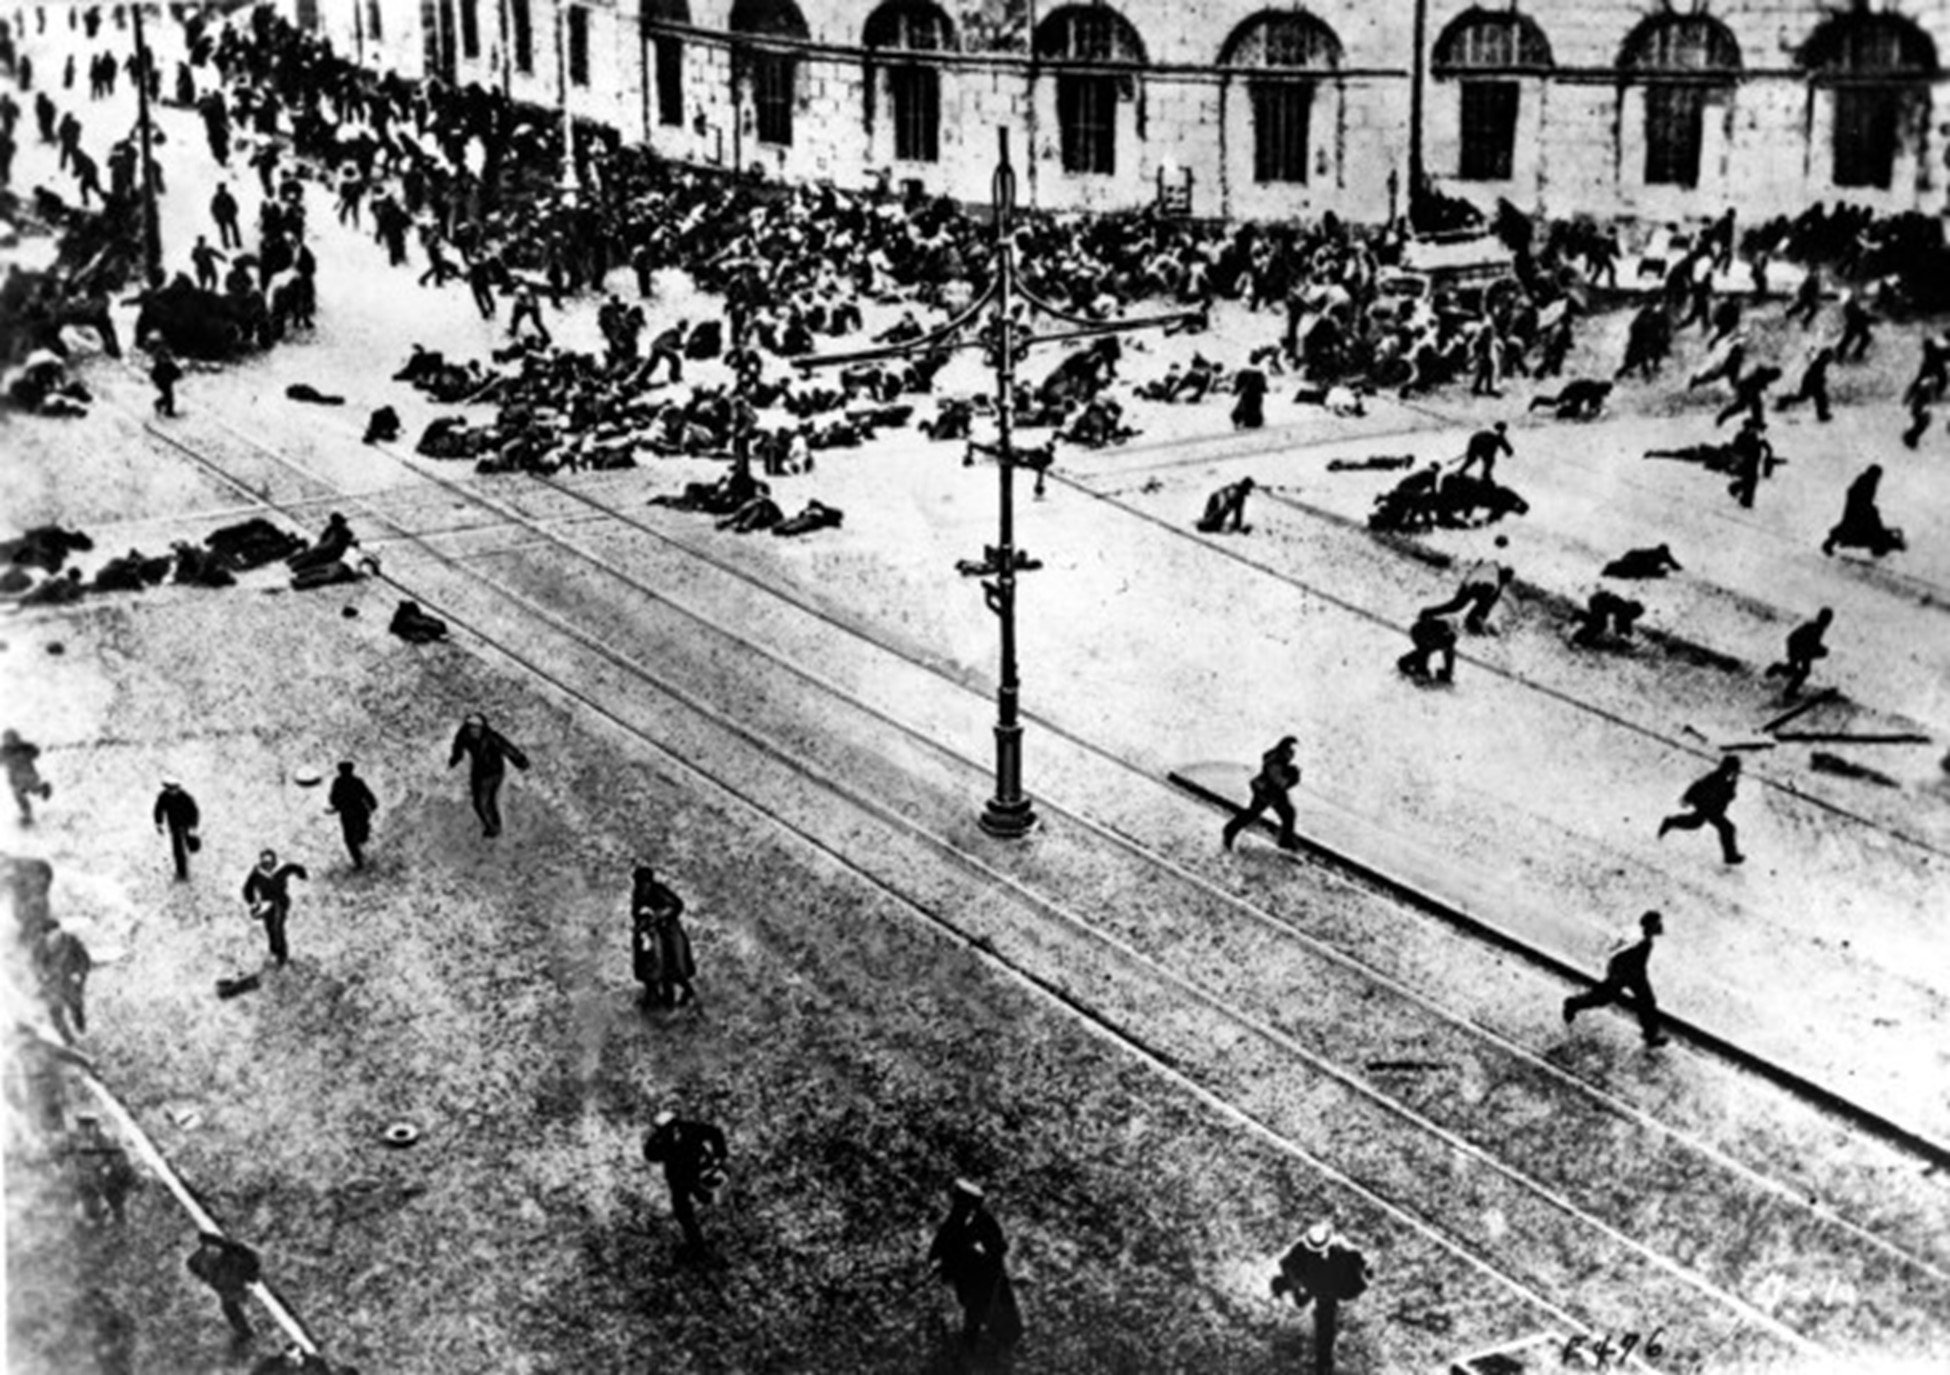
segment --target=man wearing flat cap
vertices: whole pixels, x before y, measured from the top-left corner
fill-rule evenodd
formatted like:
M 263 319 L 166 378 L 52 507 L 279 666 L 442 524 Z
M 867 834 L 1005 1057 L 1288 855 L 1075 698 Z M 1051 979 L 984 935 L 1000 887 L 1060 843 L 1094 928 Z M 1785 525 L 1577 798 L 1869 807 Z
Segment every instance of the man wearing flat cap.
M 1301 773 L 1294 759 L 1297 738 L 1289 735 L 1263 754 L 1261 772 L 1252 780 L 1250 805 L 1227 822 L 1222 833 L 1222 847 L 1229 851 L 1237 837 L 1269 808 L 1273 810 L 1281 824 L 1279 843 L 1283 849 L 1292 850 L 1299 847 L 1295 833 L 1295 815 L 1289 793 L 1300 781 Z
M 1273 1296 L 1290 1295 L 1298 1308 L 1305 1308 L 1310 1301 L 1315 1304 L 1315 1375 L 1333 1375 L 1333 1349 L 1337 1334 L 1339 1305 L 1364 1293 L 1371 1277 L 1368 1263 L 1361 1253 L 1336 1233 L 1331 1223 L 1321 1221 L 1310 1228 L 1279 1261 L 1280 1273 L 1270 1282 Z
M 153 817 L 158 833 L 168 832 L 177 881 L 185 881 L 189 878 L 188 855 L 201 846 L 196 834 L 200 821 L 199 809 L 194 799 L 175 777 L 166 776 L 153 810 Z
M 986 1208 L 983 1190 L 967 1180 L 957 1179 L 950 1188 L 951 1210 L 938 1229 L 928 1254 L 931 1267 L 953 1290 L 965 1316 L 961 1340 L 965 1349 L 973 1350 L 985 1329 L 998 1350 L 1007 1353 L 1022 1339 L 1022 1317 L 1004 1264 L 1008 1245 L 998 1222 Z
M 658 1113 L 641 1149 L 646 1163 L 661 1164 L 671 1198 L 672 1210 L 685 1236 L 685 1251 L 698 1256 L 705 1255 L 705 1242 L 696 1216 L 694 1201 L 712 1202 L 725 1180 L 723 1165 L 729 1151 L 724 1133 L 715 1125 L 679 1118 L 669 1110 Z

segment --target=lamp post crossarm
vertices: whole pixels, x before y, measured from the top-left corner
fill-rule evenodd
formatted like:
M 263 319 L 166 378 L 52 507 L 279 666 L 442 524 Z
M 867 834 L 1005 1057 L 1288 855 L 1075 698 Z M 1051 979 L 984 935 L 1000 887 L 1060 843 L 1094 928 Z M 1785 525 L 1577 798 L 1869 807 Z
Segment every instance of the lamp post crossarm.
M 1000 284 L 999 278 L 962 312 L 933 331 L 916 338 L 861 350 L 803 357 L 792 360 L 792 365 L 802 371 L 874 361 L 925 353 L 978 346 L 980 340 L 962 340 L 958 338 L 996 297 Z

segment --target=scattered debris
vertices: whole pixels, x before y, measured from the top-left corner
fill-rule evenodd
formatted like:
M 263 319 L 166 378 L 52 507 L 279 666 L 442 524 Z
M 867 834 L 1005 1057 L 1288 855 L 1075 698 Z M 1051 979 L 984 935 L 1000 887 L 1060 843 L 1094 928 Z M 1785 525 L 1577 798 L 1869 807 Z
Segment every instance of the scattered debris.
M 1777 732 L 1777 737 L 1781 742 L 1798 743 L 1839 743 L 1884 745 L 1907 744 L 1930 744 L 1930 736 L 1912 732 L 1854 733 L 1839 731 L 1823 732 Z
M 1860 765 L 1825 752 L 1816 751 L 1811 754 L 1810 766 L 1814 771 L 1895 788 L 1900 786 L 1895 779 L 1876 770 Z
M 239 977 L 218 979 L 216 986 L 217 994 L 220 999 L 230 999 L 255 990 L 261 986 L 261 980 L 257 973 Z
M 423 644 L 444 639 L 448 632 L 445 622 L 424 612 L 415 601 L 403 600 L 396 610 L 389 627 L 391 632 L 410 643 Z
M 1421 1072 L 1445 1069 L 1451 1067 L 1445 1062 L 1440 1062 L 1421 1060 L 1380 1060 L 1367 1062 L 1367 1068 L 1374 1072 Z
M 1830 687 L 1823 689 L 1810 698 L 1765 723 L 1760 729 L 1764 733 L 1773 733 L 1782 726 L 1819 706 L 1836 699 L 1840 696 L 1839 689 Z

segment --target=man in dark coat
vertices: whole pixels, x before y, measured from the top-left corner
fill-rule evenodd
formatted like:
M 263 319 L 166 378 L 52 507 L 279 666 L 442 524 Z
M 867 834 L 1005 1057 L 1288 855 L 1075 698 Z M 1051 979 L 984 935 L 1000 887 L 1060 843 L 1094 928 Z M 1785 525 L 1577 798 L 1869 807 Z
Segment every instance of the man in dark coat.
M 34 961 L 44 1001 L 57 1031 L 65 1041 L 72 1043 L 86 1031 L 85 1000 L 86 982 L 93 966 L 92 959 L 81 939 L 50 920 L 41 931 L 34 948 Z
M 220 183 L 210 202 L 211 214 L 220 234 L 220 246 L 225 249 L 236 248 L 240 249 L 245 245 L 239 225 L 239 205 L 225 183 Z
M 1661 912 L 1649 910 L 1640 919 L 1641 936 L 1635 943 L 1622 938 L 1608 959 L 1605 979 L 1587 993 L 1565 998 L 1562 1017 L 1567 1025 L 1573 1023 L 1576 1013 L 1622 1002 L 1622 995 L 1630 993 L 1647 1047 L 1664 1045 L 1668 1038 L 1659 1030 L 1656 999 L 1649 983 L 1647 968 L 1655 939 L 1664 932 Z
M 1005 1266 L 1007 1243 L 999 1224 L 986 1208 L 982 1190 L 971 1182 L 957 1179 L 950 1189 L 951 1210 L 935 1234 L 928 1256 L 931 1269 L 953 1289 L 964 1316 L 961 1338 L 964 1347 L 973 1350 L 985 1328 L 999 1351 L 1008 1352 L 1020 1341 L 1023 1331 L 1022 1317 Z
M 1465 454 L 1456 472 L 1458 476 L 1466 475 L 1473 466 L 1480 464 L 1482 468 L 1482 478 L 1486 483 L 1492 481 L 1497 456 L 1514 456 L 1514 451 L 1507 438 L 1507 422 L 1497 421 L 1492 428 L 1478 431 L 1472 434 L 1467 442 Z
M 1798 390 L 1794 393 L 1777 399 L 1775 408 L 1785 410 L 1804 401 L 1813 401 L 1818 422 L 1827 423 L 1832 419 L 1832 401 L 1828 388 L 1828 372 L 1835 360 L 1835 348 L 1825 345 L 1816 349 L 1803 371 Z
M 633 876 L 632 916 L 633 920 L 633 974 L 644 987 L 645 1002 L 673 1006 L 695 1000 L 695 964 L 688 936 L 680 923 L 685 904 L 680 895 L 657 879 L 652 868 L 648 865 L 638 865 Z
M 517 746 L 489 726 L 484 716 L 477 713 L 466 718 L 455 739 L 450 755 L 450 769 L 466 757 L 470 764 L 470 794 L 473 807 L 483 826 L 483 836 L 491 838 L 501 834 L 502 825 L 497 796 L 509 762 L 524 772 L 529 766 L 528 758 Z
M 184 790 L 177 779 L 165 777 L 153 811 L 153 820 L 160 835 L 167 827 L 177 879 L 181 881 L 189 878 L 188 855 L 201 847 L 196 833 L 200 822 L 200 813 L 194 798 Z
M 1270 807 L 1282 824 L 1278 844 L 1291 851 L 1299 846 L 1295 833 L 1295 815 L 1289 793 L 1300 782 L 1301 772 L 1294 760 L 1297 738 L 1288 735 L 1263 754 L 1261 771 L 1252 780 L 1250 805 L 1227 822 L 1222 832 L 1222 847 L 1229 851 L 1238 836 Z
M 1681 799 L 1688 811 L 1663 818 L 1658 829 L 1659 839 L 1672 830 L 1695 830 L 1710 825 L 1719 837 L 1725 864 L 1736 865 L 1744 862 L 1744 856 L 1738 851 L 1736 829 L 1726 813 L 1735 797 L 1742 767 L 1739 755 L 1724 756 L 1718 768 L 1689 785 Z
M 1879 486 L 1883 471 L 1880 465 L 1871 465 L 1854 479 L 1847 490 L 1842 518 L 1828 533 L 1822 545 L 1822 554 L 1832 556 L 1836 547 L 1862 547 L 1878 558 L 1892 551 L 1907 548 L 1902 532 L 1885 524 L 1878 505 Z
M 1765 424 L 1749 414 L 1727 450 L 1731 458 L 1733 478 L 1728 489 L 1743 508 L 1752 508 L 1760 482 L 1771 475 L 1780 462 L 1765 434 Z
M 214 1232 L 199 1233 L 199 1249 L 188 1258 L 187 1268 L 218 1295 L 223 1315 L 233 1334 L 232 1347 L 240 1351 L 247 1347 L 254 1334 L 244 1307 L 249 1289 L 261 1277 L 261 1266 L 255 1251 Z
M 1447 683 L 1453 680 L 1458 635 L 1453 624 L 1434 607 L 1422 608 L 1409 632 L 1413 648 L 1397 660 L 1398 670 L 1416 680 Z M 1435 666 L 1440 658 L 1440 667 Z
M 15 730 L 9 728 L 0 735 L 0 767 L 4 767 L 10 789 L 16 802 L 22 825 L 30 825 L 35 821 L 31 798 L 38 796 L 44 801 L 51 796 L 51 786 L 42 779 L 38 770 L 37 760 L 41 752 L 39 747 L 23 740 Z
M 1330 1223 L 1322 1222 L 1311 1227 L 1279 1261 L 1280 1272 L 1270 1283 L 1274 1297 L 1288 1296 L 1303 1310 L 1311 1301 L 1315 1308 L 1315 1375 L 1332 1375 L 1340 1305 L 1363 1294 L 1371 1278 L 1370 1267 L 1362 1253 L 1336 1234 Z
M 76 1120 L 76 1136 L 69 1149 L 76 1187 L 84 1216 L 90 1223 L 98 1224 L 111 1219 L 118 1225 L 125 1224 L 127 1199 L 138 1185 L 140 1177 L 122 1147 L 103 1133 L 98 1117 L 80 1114 Z
M 363 848 L 370 839 L 371 819 L 378 807 L 377 800 L 363 779 L 356 775 L 354 761 L 341 761 L 328 796 L 328 812 L 339 816 L 345 845 L 355 869 L 363 869 Z
M 1828 651 L 1822 640 L 1835 615 L 1831 608 L 1823 607 L 1813 620 L 1799 624 L 1787 637 L 1784 661 L 1769 666 L 1765 671 L 1767 677 L 1784 676 L 1786 680 L 1783 691 L 1786 698 L 1791 699 L 1797 696 L 1808 677 L 1816 660 L 1827 657 Z
M 642 1147 L 645 1162 L 661 1165 L 671 1197 L 672 1210 L 684 1234 L 686 1248 L 693 1254 L 702 1255 L 706 1247 L 694 1208 L 694 1201 L 712 1202 L 724 1182 L 723 1164 L 729 1152 L 724 1134 L 716 1125 L 679 1118 L 668 1110 L 658 1113 Z
M 1234 483 L 1221 487 L 1209 497 L 1203 514 L 1196 524 L 1198 531 L 1206 533 L 1219 533 L 1228 531 L 1244 533 L 1249 529 L 1243 522 L 1247 499 L 1255 487 L 1254 478 L 1247 476 Z
M 1635 548 L 1604 566 L 1602 576 L 1624 579 L 1641 579 L 1664 578 L 1669 572 L 1684 571 L 1673 555 L 1668 544 L 1662 544 L 1656 546 Z
M 156 336 L 150 344 L 151 363 L 150 378 L 157 392 L 153 406 L 157 415 L 168 417 L 177 416 L 175 387 L 184 375 L 184 370 L 165 341 Z
M 308 871 L 300 864 L 280 864 L 275 851 L 267 849 L 261 852 L 258 865 L 248 874 L 241 893 L 253 916 L 265 924 L 271 957 L 281 966 L 288 963 L 286 928 L 291 902 L 289 883 L 293 878 L 308 880 Z

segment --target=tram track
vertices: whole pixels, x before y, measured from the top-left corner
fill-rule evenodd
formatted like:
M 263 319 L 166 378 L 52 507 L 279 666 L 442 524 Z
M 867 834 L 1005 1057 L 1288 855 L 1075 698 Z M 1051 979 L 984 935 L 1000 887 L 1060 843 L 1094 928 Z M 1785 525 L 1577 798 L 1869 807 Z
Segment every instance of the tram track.
M 428 548 L 460 586 L 430 593 L 424 581 L 400 586 L 559 693 L 616 723 L 669 762 L 733 797 L 897 899 L 910 913 L 962 943 L 1171 1079 L 1196 1091 L 1199 1098 L 1339 1182 L 1557 1320 L 1583 1332 L 1592 1328 L 1542 1285 L 1426 1216 L 1397 1189 L 1382 1187 L 1336 1167 L 1277 1120 L 1296 1046 L 1203 989 L 1103 933 L 1004 870 L 967 851 L 963 843 L 922 824 L 906 809 L 808 764 L 796 742 L 776 740 L 733 719 L 686 688 L 642 666 L 641 656 L 608 644 L 548 607 Z M 1088 952 L 1089 965 L 1109 964 L 1130 979 L 1123 1016 L 1103 1006 L 1114 995 L 1083 974 L 1089 994 L 1013 950 L 1009 939 L 957 916 L 963 904 L 922 901 L 802 818 L 783 814 L 772 791 L 757 791 L 669 746 L 654 732 L 584 687 L 591 675 L 567 672 L 543 660 L 527 631 L 519 648 L 485 624 L 511 606 L 568 640 L 639 690 L 647 688 L 713 725 L 797 780 L 933 854 L 935 861 L 974 879 L 991 906 L 999 894 L 1040 930 L 1062 928 Z M 1648 1298 L 1713 1347 L 1736 1339 L 1781 1353 L 1812 1354 L 1819 1348 L 1791 1328 L 1658 1252 L 1614 1231 L 1547 1190 L 1524 1189 L 1519 1173 L 1466 1152 L 1476 1176 L 1461 1180 L 1448 1168 L 1447 1192 L 1478 1200 L 1490 1189 L 1489 1211 L 1518 1227 L 1535 1226 L 1535 1211 L 1562 1215 L 1626 1255 L 1607 1257 L 1604 1266 L 1640 1298 Z M 1247 1063 L 1246 1084 L 1222 1093 L 1183 1067 L 1198 1054 L 1182 1033 L 1172 1040 L 1155 1006 L 1166 990 L 1182 1003 L 1175 1017 L 1186 1017 L 1185 1005 L 1229 1025 L 1228 1060 Z M 1459 1143 L 1432 1135 L 1424 1146 L 1442 1155 Z M 1593 1263 L 1588 1245 L 1572 1244 L 1581 1269 Z M 1141 1029 L 1126 1024 L 1134 1007 L 1150 1010 Z M 217 469 L 223 466 L 203 453 L 198 460 Z M 470 594 L 483 605 L 468 609 Z
M 1944 1278 L 1942 1271 L 1930 1262 L 1908 1254 L 1901 1248 L 1831 1212 L 1829 1216 L 1819 1218 L 1823 1226 L 1838 1225 L 1856 1241 L 1880 1252 L 1893 1263 L 1915 1268 L 1933 1284 L 1941 1284 Z M 1213 1012 L 1236 1019 L 1237 1025 L 1269 1044 L 1281 1045 L 1287 1054 L 1304 1052 L 1297 1044 L 1287 1047 L 1278 1030 L 1252 1018 L 1209 992 L 1180 980 L 1179 996 L 1202 1001 Z M 470 500 L 480 501 L 487 509 L 501 508 L 508 518 L 529 527 L 559 551 L 580 560 L 602 564 L 588 552 L 544 529 L 538 519 L 498 501 L 491 501 L 476 493 L 436 478 L 447 489 Z M 743 653 L 762 655 L 782 671 L 796 675 L 801 681 L 822 691 L 847 698 L 855 708 L 869 713 L 878 719 L 878 725 L 913 734 L 911 730 L 829 683 L 822 683 L 799 666 L 784 662 L 763 647 L 749 641 L 739 641 Z M 1800 1339 L 1790 1329 L 1769 1327 L 1773 1320 L 1738 1296 L 1694 1275 L 1675 1271 L 1669 1277 L 1692 1284 L 1701 1294 L 1711 1294 L 1716 1300 L 1730 1305 L 1747 1320 L 1762 1320 L 1762 1327 L 1776 1337 L 1791 1343 Z M 1169 859 L 1146 850 L 1127 838 L 1104 831 L 1080 816 L 1062 809 L 1064 824 L 1093 831 L 1100 842 L 1107 841 L 1124 847 L 1129 856 L 1147 864 L 1172 867 Z M 636 593 L 661 603 L 694 622 L 700 633 L 707 631 L 739 639 L 690 609 L 679 606 L 621 570 L 610 570 L 609 576 L 620 579 Z M 585 648 L 594 650 L 599 644 L 573 623 L 565 622 L 530 599 L 506 587 L 498 587 L 495 595 L 524 606 L 525 614 L 553 619 L 558 631 L 579 640 Z M 1232 904 L 1251 919 L 1283 928 L 1290 939 L 1296 939 L 1309 946 L 1315 956 L 1324 955 L 1358 969 L 1358 963 L 1332 953 L 1318 943 L 1302 937 L 1288 925 L 1255 910 L 1206 884 L 1211 893 Z M 1353 1092 L 1368 1092 L 1377 1103 L 1387 1103 L 1393 1111 L 1404 1111 L 1404 1104 L 1394 1103 L 1372 1086 L 1353 1082 L 1359 1076 L 1350 1076 L 1317 1057 L 1308 1064 L 1316 1072 L 1332 1078 Z M 658 676 L 642 669 L 631 657 L 610 649 L 603 649 L 604 657 L 618 670 L 627 666 L 630 674 L 660 692 L 670 692 L 673 685 L 658 681 Z M 1525 1183 L 1520 1170 L 1505 1182 L 1534 1190 L 1534 1197 L 1548 1201 L 1549 1206 L 1577 1209 L 1576 1203 L 1546 1186 L 1540 1188 L 1534 1179 Z M 1441 1137 L 1450 1149 L 1476 1152 L 1470 1157 L 1478 1167 L 1504 1171 L 1510 1168 L 1450 1133 Z M 1397 987 L 1392 992 L 1418 1002 L 1460 1027 L 1482 1037 L 1484 1030 L 1436 1006 L 1412 991 Z M 1635 1115 L 1640 1127 L 1664 1132 L 1668 1137 L 1677 1135 L 1670 1129 L 1625 1104 L 1614 1102 L 1603 1105 L 1606 1110 L 1631 1118 Z M 402 530 L 402 543 L 421 543 L 433 560 L 458 573 L 458 561 L 436 550 L 429 541 L 439 536 L 421 536 Z M 972 863 L 960 844 L 948 837 L 928 835 L 928 841 L 940 854 L 956 863 Z M 1784 1202 L 1795 1201 L 1794 1191 L 1766 1180 L 1756 1172 L 1749 1172 L 1746 1182 Z M 980 765 L 940 746 L 934 741 L 917 738 L 916 743 L 927 746 L 968 773 L 980 774 Z M 1080 920 L 1038 894 L 1024 890 L 1022 899 L 1037 904 L 1044 915 L 1075 923 Z M 1615 1228 L 1604 1233 L 1610 1242 L 1628 1247 L 1640 1246 L 1642 1258 L 1655 1265 L 1660 1255 Z M 198 454 L 172 436 L 161 435 L 166 441 L 183 449 L 206 466 L 219 470 L 223 467 L 206 454 Z M 587 697 L 557 675 L 530 663 L 531 670 L 541 673 L 562 689 L 582 698 Z M 1415 1131 L 1442 1133 L 1445 1129 L 1426 1119 L 1419 1120 L 1412 1111 L 1406 1119 Z M 1533 1068 L 1548 1065 L 1539 1057 L 1531 1056 L 1506 1042 L 1500 1049 L 1527 1059 Z M 753 738 L 752 742 L 783 758 L 793 753 L 774 742 Z M 837 790 L 844 796 L 849 795 L 844 784 L 831 777 L 816 779 L 820 786 Z M 851 804 L 874 812 L 876 799 L 853 794 Z M 1716 1167 L 1740 1172 L 1744 1168 L 1722 1155 L 1714 1161 Z M 423 588 L 416 586 L 412 591 L 424 603 L 441 606 L 441 599 L 428 597 Z M 692 710 L 707 711 L 710 705 L 690 694 L 688 705 Z M 1580 1225 L 1598 1227 L 1602 1232 L 1610 1225 L 1588 1215 Z M 991 869 L 984 873 L 984 879 L 1012 882 L 1007 876 Z M 1141 962 L 1145 957 L 1139 951 L 1124 949 L 1120 957 Z M 467 566 L 468 577 L 478 579 L 482 576 L 477 562 L 470 561 Z M 1116 937 L 1096 930 L 1093 938 L 1116 945 Z M 1564 1075 L 1565 1085 L 1582 1085 L 1582 1092 L 1593 1092 L 1590 1086 Z M 913 827 L 905 816 L 883 816 L 884 820 Z M 1197 884 L 1203 882 L 1180 868 L 1179 877 Z M 520 660 L 523 656 L 501 643 L 498 649 Z M 749 737 L 749 729 L 727 721 L 726 728 L 742 731 Z M 1113 758 L 1087 742 L 1078 741 L 1084 747 Z M 1699 1151 L 1703 1143 L 1687 1142 L 1688 1149 Z M 387 580 L 406 588 L 396 577 L 389 575 Z M 1374 971 L 1360 970 L 1365 977 L 1374 978 Z M 776 589 L 764 585 L 763 590 L 776 594 Z M 838 626 L 849 634 L 855 633 L 850 627 Z M 559 491 L 564 490 L 555 484 L 547 484 Z M 1117 760 L 1122 767 L 1136 768 Z M 494 637 L 488 635 L 488 643 L 495 643 Z M 383 523 L 388 519 L 382 514 L 378 517 Z M 672 540 L 672 544 L 681 546 L 683 542 Z M 1710 1157 L 1713 1148 L 1704 1147 Z M 739 576 L 752 580 L 741 572 Z
M 1197 543 L 1201 547 L 1376 626 L 1401 631 L 1400 618 L 1383 613 L 1265 561 L 1259 560 L 1217 541 L 1207 540 L 1118 495 L 1101 492 L 1052 468 L 1048 479 L 1175 537 Z M 1617 712 L 1459 647 L 1457 659 L 1522 689 L 1672 750 L 1708 762 L 1718 762 L 1720 751 Z M 1750 779 L 1776 793 L 1940 859 L 1950 859 L 1950 849 L 1768 775 L 1764 770 L 1753 770 Z M 1338 521 L 1342 518 L 1278 493 L 1263 493 L 1267 499 L 1313 518 Z
M 660 544 L 690 563 L 702 564 L 772 601 L 955 688 L 987 698 L 988 684 L 915 653 L 853 618 L 841 617 L 773 580 L 761 578 L 699 543 L 677 537 L 627 511 L 551 478 L 536 478 L 532 485 L 565 499 L 595 518 L 605 518 Z M 937 749 L 938 742 L 912 725 L 749 637 L 726 628 L 721 618 L 676 599 L 549 528 L 564 522 L 562 515 L 537 513 L 437 473 L 422 475 L 453 496 L 493 513 L 507 525 L 568 553 L 683 616 L 704 633 L 721 636 L 820 690 L 845 699 L 886 726 Z M 1683 1027 L 1696 1043 L 1734 1064 L 1851 1121 L 1938 1167 L 1946 1163 L 1944 1152 L 1933 1143 L 1761 1057 L 1690 1026 Z M 1451 903 L 1397 877 L 1373 875 L 1366 866 L 1318 845 L 1310 847 L 1336 881 L 1406 900 L 1494 948 L 1518 951 L 1555 977 L 1578 977 L 1562 963 L 1472 919 L 1458 921 Z M 1023 716 L 1042 730 L 1120 772 L 1128 780 L 1155 789 L 1162 782 L 1153 772 L 1080 734 L 1030 711 Z M 1166 865 L 1185 878 L 1195 878 L 1183 866 L 1129 836 L 1065 808 L 1078 823 L 1088 825 L 1144 863 Z M 1417 995 L 1378 968 L 1309 937 L 1309 948 L 1401 993 Z M 1469 1017 L 1423 999 L 1427 1007 L 1455 1025 L 1488 1034 Z M 1590 1080 L 1577 1079 L 1584 1088 L 1626 1110 L 1630 1106 Z M 1207 893 L 1218 895 L 1224 891 L 1203 878 L 1195 879 Z M 1562 1074 L 1543 1057 L 1526 1052 L 1534 1063 Z M 409 471 L 422 471 L 397 453 L 388 454 Z M 1228 895 L 1228 899 L 1257 916 L 1266 915 Z M 247 444 L 256 442 L 233 429 Z

